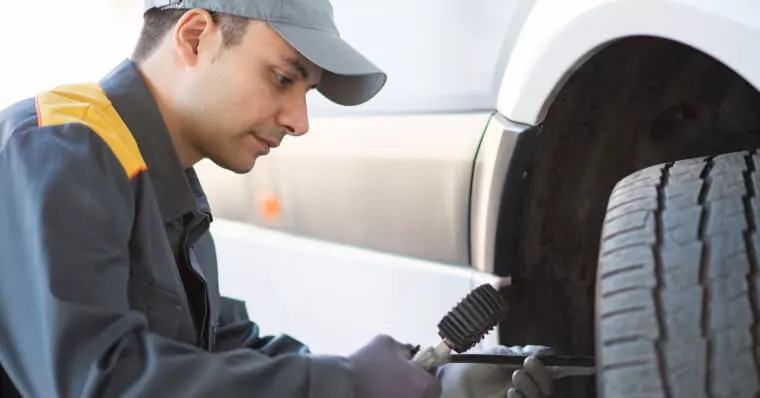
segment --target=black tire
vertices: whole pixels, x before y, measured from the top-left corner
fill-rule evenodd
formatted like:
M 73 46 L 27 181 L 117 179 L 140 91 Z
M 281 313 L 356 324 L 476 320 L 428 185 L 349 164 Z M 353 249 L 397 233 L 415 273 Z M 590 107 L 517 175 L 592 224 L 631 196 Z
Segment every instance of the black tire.
M 759 286 L 757 254 L 760 250 L 760 239 L 756 228 L 760 221 L 760 173 L 760 156 L 750 151 L 676 162 L 648 168 L 627 177 L 617 184 L 609 200 L 602 236 L 597 281 L 597 324 L 598 390 L 603 397 L 757 397 L 760 385 L 758 377 L 758 318 Z

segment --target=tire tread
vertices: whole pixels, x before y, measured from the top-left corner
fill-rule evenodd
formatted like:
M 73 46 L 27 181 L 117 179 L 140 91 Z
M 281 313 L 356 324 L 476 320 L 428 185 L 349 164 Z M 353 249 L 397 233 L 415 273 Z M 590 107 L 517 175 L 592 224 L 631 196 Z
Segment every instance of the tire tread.
M 760 174 L 760 155 L 751 151 L 688 160 L 651 167 L 626 177 L 613 189 L 603 230 L 599 264 L 600 297 L 599 324 L 601 390 L 606 397 L 760 397 L 760 376 L 758 372 L 760 329 L 758 314 L 760 299 L 757 255 L 760 251 L 760 239 L 756 227 L 760 221 Z

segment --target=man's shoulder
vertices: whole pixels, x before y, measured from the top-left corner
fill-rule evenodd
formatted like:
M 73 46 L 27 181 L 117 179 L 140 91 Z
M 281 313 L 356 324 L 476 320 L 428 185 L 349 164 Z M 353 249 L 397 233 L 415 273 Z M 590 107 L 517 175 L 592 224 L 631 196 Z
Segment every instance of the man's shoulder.
M 76 207 L 75 201 L 91 201 L 96 200 L 107 201 L 114 212 L 129 216 L 136 192 L 132 177 L 127 179 L 125 163 L 118 155 L 119 145 L 109 145 L 109 136 L 119 137 L 116 130 L 95 106 L 89 101 L 76 95 L 63 95 L 59 92 L 42 92 L 31 98 L 21 100 L 0 111 L 0 183 L 18 187 L 16 193 L 27 196 L 30 206 L 39 206 L 41 201 Z M 125 217 L 124 222 L 130 223 Z
M 37 127 L 37 119 L 35 98 L 32 97 L 23 99 L 11 104 L 7 107 L 0 110 L 0 150 L 4 145 L 12 135 L 23 131 Z
M 39 93 L 34 97 L 20 101 L 0 112 L 0 153 L 7 149 L 5 144 L 15 135 L 27 135 L 26 139 L 35 142 L 45 141 L 49 143 L 59 141 L 56 151 L 62 151 L 61 156 L 102 156 L 104 151 L 114 157 L 126 175 L 130 179 L 146 167 L 139 149 L 131 133 L 116 111 L 99 85 L 94 83 L 64 85 Z

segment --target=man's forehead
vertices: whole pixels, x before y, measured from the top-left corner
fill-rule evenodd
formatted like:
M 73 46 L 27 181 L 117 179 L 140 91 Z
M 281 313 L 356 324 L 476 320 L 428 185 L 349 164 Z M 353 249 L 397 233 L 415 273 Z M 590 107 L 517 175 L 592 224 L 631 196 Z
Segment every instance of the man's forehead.
M 317 66 L 304 57 L 303 55 L 297 53 L 280 57 L 281 62 L 286 64 L 295 69 L 307 79 L 310 77 L 318 77 L 321 73 L 321 69 Z
M 275 30 L 269 26 L 269 24 L 263 21 L 255 21 L 256 25 L 250 33 L 254 35 L 263 35 L 268 39 L 270 47 L 269 48 L 275 52 L 274 56 L 277 57 L 276 61 L 282 65 L 295 69 L 296 71 L 312 80 L 321 77 L 322 69 L 313 63 L 304 56 L 294 47 L 289 43 Z M 267 45 L 266 43 L 262 44 L 257 43 L 256 45 Z M 278 43 L 272 46 L 273 41 Z

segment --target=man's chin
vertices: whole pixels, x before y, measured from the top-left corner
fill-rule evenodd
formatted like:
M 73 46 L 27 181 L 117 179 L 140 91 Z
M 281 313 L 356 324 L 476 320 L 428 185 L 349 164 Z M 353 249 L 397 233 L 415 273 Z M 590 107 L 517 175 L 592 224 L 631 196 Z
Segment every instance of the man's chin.
M 257 160 L 258 156 L 254 156 L 254 157 L 247 159 L 244 161 L 232 161 L 232 162 L 217 160 L 211 160 L 220 167 L 233 172 L 237 174 L 245 174 L 250 172 L 253 168 Z

